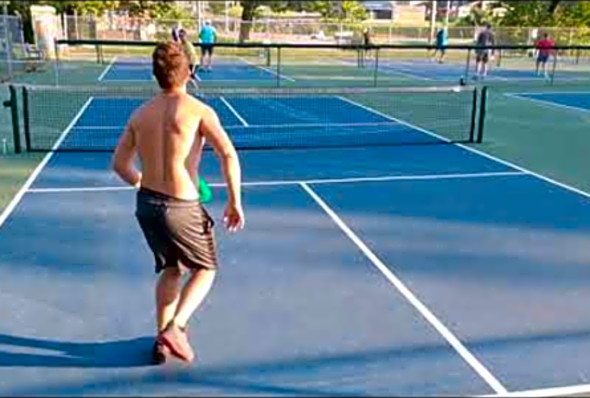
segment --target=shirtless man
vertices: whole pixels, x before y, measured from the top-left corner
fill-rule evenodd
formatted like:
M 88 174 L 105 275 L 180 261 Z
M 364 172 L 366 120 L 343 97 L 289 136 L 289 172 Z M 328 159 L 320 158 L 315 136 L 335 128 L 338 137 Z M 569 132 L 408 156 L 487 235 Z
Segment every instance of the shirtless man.
M 217 259 L 213 231 L 213 221 L 199 200 L 197 172 L 205 140 L 212 145 L 220 161 L 228 189 L 228 201 L 223 217 L 227 228 L 231 233 L 244 227 L 244 218 L 241 200 L 241 171 L 238 156 L 217 115 L 211 108 L 186 93 L 186 84 L 190 78 L 188 60 L 179 43 L 160 43 L 153 52 L 153 72 L 161 89 L 160 93 L 134 111 L 120 139 L 113 157 L 113 169 L 125 181 L 138 189 L 135 215 L 155 258 L 156 272 L 161 274 L 156 285 L 157 335 L 153 350 L 154 362 L 160 364 L 171 354 L 190 363 L 195 357 L 186 334 L 186 327 L 190 317 L 199 306 L 211 288 L 217 268 Z M 181 287 L 182 272 L 187 268 L 190 272 L 190 279 Z M 139 155 L 141 172 L 134 167 L 134 156 Z

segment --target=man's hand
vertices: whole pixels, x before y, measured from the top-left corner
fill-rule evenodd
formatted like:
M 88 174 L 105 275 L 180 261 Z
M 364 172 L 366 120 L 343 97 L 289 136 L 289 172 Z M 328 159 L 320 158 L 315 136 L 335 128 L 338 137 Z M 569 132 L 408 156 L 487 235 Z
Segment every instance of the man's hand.
M 136 170 L 133 164 L 134 157 L 136 153 L 136 144 L 134 134 L 131 123 L 128 123 L 123 134 L 120 138 L 112 159 L 112 167 L 119 176 L 121 178 L 130 185 L 139 188 L 141 184 L 142 175 L 140 171 Z
M 231 232 L 236 232 L 244 227 L 244 216 L 241 201 L 241 168 L 236 151 L 226 132 L 222 127 L 218 117 L 213 110 L 207 108 L 204 113 L 200 128 L 200 132 L 205 138 L 214 148 L 220 160 L 222 168 L 228 189 L 228 204 L 224 213 L 224 220 L 227 229 Z
M 235 232 L 242 229 L 245 224 L 245 220 L 243 210 L 241 205 L 237 205 L 232 203 L 228 203 L 224 212 L 224 217 L 223 219 L 227 229 L 231 232 Z

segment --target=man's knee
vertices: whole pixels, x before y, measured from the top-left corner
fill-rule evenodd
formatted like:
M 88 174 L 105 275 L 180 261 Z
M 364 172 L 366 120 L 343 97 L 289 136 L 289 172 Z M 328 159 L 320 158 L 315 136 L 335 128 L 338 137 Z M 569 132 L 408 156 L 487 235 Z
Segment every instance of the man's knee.
M 171 278 L 179 278 L 182 276 L 182 272 L 179 267 L 165 267 L 162 271 L 161 277 Z
M 212 268 L 196 267 L 198 268 L 190 268 L 189 271 L 192 274 L 190 275 L 200 274 L 205 275 L 209 275 L 213 276 L 216 274 L 217 270 Z

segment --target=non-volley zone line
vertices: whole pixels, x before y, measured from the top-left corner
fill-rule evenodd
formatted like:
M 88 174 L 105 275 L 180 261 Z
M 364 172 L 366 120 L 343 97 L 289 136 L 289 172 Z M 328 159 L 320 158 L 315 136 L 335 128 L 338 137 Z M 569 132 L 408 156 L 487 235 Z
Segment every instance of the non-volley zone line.
M 463 173 L 435 174 L 409 175 L 393 175 L 369 177 L 337 178 L 294 180 L 247 181 L 241 183 L 243 187 L 287 186 L 299 186 L 302 184 L 310 185 L 333 184 L 355 183 L 378 182 L 413 181 L 460 179 L 487 178 L 528 175 L 529 174 L 521 171 L 506 171 L 502 172 L 485 172 Z M 136 190 L 136 187 L 126 186 L 97 186 L 93 187 L 71 187 L 49 188 L 28 188 L 27 193 L 67 193 L 90 192 L 104 192 L 117 191 Z M 213 187 L 225 187 L 226 183 L 210 183 L 209 185 Z
M 280 74 L 276 72 L 271 69 L 258 65 L 242 57 L 238 58 L 243 62 L 249 66 L 257 68 L 270 74 L 278 77 L 281 79 L 286 80 L 291 82 L 295 82 L 296 80 L 295 79 L 282 74 Z
M 108 72 L 110 71 L 117 59 L 117 58 L 118 57 L 114 56 L 109 63 L 105 68 L 98 78 L 98 81 L 102 81 Z
M 243 118 L 227 101 L 224 97 L 220 97 L 221 100 L 239 120 L 243 120 L 242 124 L 236 125 L 226 125 L 222 127 L 228 130 L 235 129 L 239 129 L 241 130 L 245 128 L 254 129 L 260 129 L 267 128 L 274 129 L 283 128 L 287 129 L 296 128 L 316 128 L 357 127 L 373 127 L 399 125 L 400 123 L 391 121 L 379 122 L 362 122 L 326 123 L 299 123 L 277 124 L 248 124 Z M 74 130 L 113 130 L 122 131 L 126 126 L 121 125 L 119 126 L 76 126 Z
M 577 95 L 588 96 L 590 99 L 590 92 L 578 91 L 580 92 L 534 92 L 526 93 L 528 92 L 516 93 L 504 93 L 504 95 L 510 98 L 526 101 L 542 105 L 547 107 L 558 108 L 578 112 L 582 112 L 586 113 L 590 112 L 590 108 L 580 106 L 563 104 L 549 99 L 542 99 L 537 97 L 544 95 L 551 95 L 555 97 L 573 95 Z

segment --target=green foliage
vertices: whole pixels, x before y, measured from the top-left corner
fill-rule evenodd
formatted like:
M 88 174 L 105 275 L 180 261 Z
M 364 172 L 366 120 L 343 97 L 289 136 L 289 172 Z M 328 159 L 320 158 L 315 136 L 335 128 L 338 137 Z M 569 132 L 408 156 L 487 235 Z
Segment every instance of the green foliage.
M 476 7 L 472 8 L 470 14 L 462 18 L 459 18 L 453 22 L 453 25 L 458 26 L 482 26 L 488 23 L 495 25 L 500 24 L 501 20 L 498 16 L 494 15 L 494 9 L 502 7 L 504 5 L 500 2 L 496 2 L 483 9 Z
M 590 27 L 590 3 L 582 1 L 572 3 L 564 3 L 556 10 L 554 18 L 557 26 L 580 27 Z
M 366 10 L 362 4 L 358 1 L 344 0 L 346 1 L 312 1 L 306 2 L 304 10 L 311 12 L 317 12 L 321 14 L 324 19 L 337 20 L 349 20 L 358 21 L 365 20 L 368 15 Z
M 215 15 L 224 15 L 225 13 L 225 1 L 209 1 L 208 3 L 208 7 L 210 12 Z
M 548 27 L 590 27 L 590 3 L 583 1 L 537 0 L 539 1 L 505 2 L 508 9 L 506 16 L 502 19 L 501 24 L 505 26 Z
M 521 2 L 510 2 L 506 3 L 507 9 L 508 9 L 507 13 L 501 22 L 501 25 L 506 26 L 523 26 L 527 27 L 534 26 L 554 26 L 554 16 L 549 11 L 550 1 L 523 1 Z

